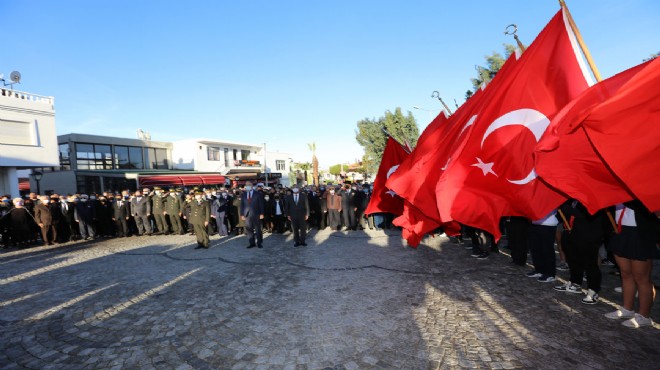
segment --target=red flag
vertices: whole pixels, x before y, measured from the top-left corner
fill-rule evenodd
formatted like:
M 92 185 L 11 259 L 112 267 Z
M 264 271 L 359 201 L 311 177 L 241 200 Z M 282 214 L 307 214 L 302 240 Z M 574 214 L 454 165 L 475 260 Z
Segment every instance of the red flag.
M 390 190 L 385 187 L 386 180 L 396 171 L 400 164 L 408 155 L 408 154 L 400 144 L 390 136 L 385 147 L 379 169 L 375 180 L 371 199 L 365 211 L 366 214 L 381 212 L 385 212 L 400 215 L 403 211 L 403 199 Z
M 636 198 L 641 200 L 649 209 L 660 210 L 660 175 L 657 171 L 660 167 L 660 90 L 660 59 L 656 59 L 627 70 L 599 83 L 588 90 L 561 111 L 553 120 L 547 136 L 537 146 L 535 156 L 537 172 L 548 183 L 572 197 L 579 200 L 593 213 L 600 209 Z
M 566 198 L 537 179 L 534 169 L 533 153 L 535 146 L 550 123 L 550 119 L 563 107 L 588 87 L 586 70 L 579 58 L 576 43 L 561 9 L 511 68 L 498 74 L 493 81 L 495 86 L 490 87 L 488 98 L 478 110 L 477 116 L 468 138 L 452 157 L 451 162 L 440 178 L 435 189 L 438 193 L 437 205 L 442 221 L 452 220 L 488 231 L 498 239 L 500 235 L 499 221 L 502 216 L 522 216 L 539 220 Z

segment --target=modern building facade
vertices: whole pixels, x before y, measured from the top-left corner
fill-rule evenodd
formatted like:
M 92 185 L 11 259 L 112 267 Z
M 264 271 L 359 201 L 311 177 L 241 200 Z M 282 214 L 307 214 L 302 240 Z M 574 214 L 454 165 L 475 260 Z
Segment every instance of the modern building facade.
M 58 166 L 57 143 L 55 120 L 54 98 L 4 88 L 0 90 L 0 195 L 8 194 L 14 197 L 19 196 L 19 176 L 17 171 L 52 166 Z
M 289 187 L 289 174 L 292 161 L 290 153 L 267 152 L 265 145 L 246 144 L 213 139 L 199 138 L 177 141 L 173 142 L 172 156 L 174 169 L 181 170 L 191 170 L 203 172 L 216 172 L 227 177 L 228 181 L 240 184 L 247 180 L 273 184 L 278 183 Z

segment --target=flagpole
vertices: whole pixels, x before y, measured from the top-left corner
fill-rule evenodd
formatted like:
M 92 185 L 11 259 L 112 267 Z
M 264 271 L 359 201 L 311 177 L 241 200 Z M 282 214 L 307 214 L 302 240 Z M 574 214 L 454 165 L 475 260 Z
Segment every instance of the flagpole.
M 590 53 L 572 16 L 564 0 L 559 0 L 560 5 L 565 11 L 570 25 L 575 35 L 581 49 L 584 54 L 587 61 L 594 76 L 598 82 L 602 81 L 601 75 Z
M 407 154 L 409 154 L 411 153 L 407 147 L 396 139 L 383 127 L 382 126 L 382 131 L 389 137 L 391 138 L 401 146 Z
M 514 38 L 521 52 L 525 52 L 526 48 L 517 35 L 517 25 L 515 24 L 510 24 L 510 25 L 506 27 L 504 34 L 507 35 L 513 35 Z M 512 32 L 509 28 L 513 28 Z

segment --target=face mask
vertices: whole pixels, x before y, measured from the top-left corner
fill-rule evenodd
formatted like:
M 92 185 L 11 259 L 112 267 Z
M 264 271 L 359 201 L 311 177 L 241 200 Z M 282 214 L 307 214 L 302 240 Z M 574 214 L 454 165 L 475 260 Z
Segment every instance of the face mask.
M 155 194 L 157 195 L 161 195 L 161 192 L 160 191 L 156 191 Z
M 17 201 L 16 206 L 23 206 L 24 204 L 24 202 L 20 201 L 22 202 L 18 202 Z
M 364 190 L 363 191 L 363 192 L 368 194 L 369 192 L 370 191 L 366 189 Z
M 274 199 L 278 200 L 281 198 L 279 196 L 275 196 Z
M 175 197 L 176 195 L 176 193 L 170 193 L 171 198 L 172 197 Z
M 119 202 L 123 199 L 121 198 L 115 198 L 116 201 Z
M 195 195 L 195 199 L 199 201 L 200 199 L 201 201 L 202 197 L 201 195 L 197 195 L 196 197 Z
M 90 199 L 94 200 L 95 198 L 96 200 L 96 196 L 90 196 Z
M 335 191 L 334 190 L 330 190 L 330 194 L 335 194 Z
M 325 191 L 325 187 L 321 187 L 320 189 L 321 191 Z
M 129 196 L 125 196 L 122 198 L 126 199 L 129 199 Z
M 245 189 L 247 191 L 251 191 L 252 190 L 252 186 L 246 186 Z
M 227 198 L 228 194 L 226 193 L 222 193 L 223 198 Z
M 88 199 L 87 198 L 86 198 L 79 199 L 83 202 L 87 202 Z
M 299 192 L 298 188 L 294 188 L 293 190 L 292 188 L 292 191 L 294 194 Z

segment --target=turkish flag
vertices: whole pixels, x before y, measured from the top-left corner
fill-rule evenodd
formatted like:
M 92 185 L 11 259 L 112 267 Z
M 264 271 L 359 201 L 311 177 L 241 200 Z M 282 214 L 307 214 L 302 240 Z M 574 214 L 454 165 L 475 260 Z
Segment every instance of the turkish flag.
M 365 211 L 366 215 L 379 212 L 385 212 L 397 215 L 401 215 L 403 211 L 403 199 L 394 192 L 386 188 L 385 184 L 388 178 L 396 171 L 400 164 L 408 155 L 408 154 L 400 144 L 390 136 L 385 147 L 379 169 L 375 180 L 371 199 Z
M 450 162 L 435 186 L 437 206 L 442 221 L 454 220 L 489 232 L 500 239 L 499 221 L 502 216 L 522 216 L 532 219 L 540 219 L 565 200 L 564 196 L 551 188 L 536 177 L 533 154 L 536 145 L 550 123 L 550 119 L 562 108 L 588 87 L 588 72 L 578 58 L 579 52 L 564 13 L 560 10 L 511 68 L 499 72 L 487 90 L 488 97 L 478 109 L 468 137 L 452 156 Z
M 593 86 L 561 111 L 553 120 L 549 131 L 536 148 L 535 161 L 538 174 L 548 183 L 584 204 L 592 214 L 611 205 L 638 198 L 651 210 L 660 210 L 660 172 L 660 129 L 660 59 L 656 59 L 620 73 Z

